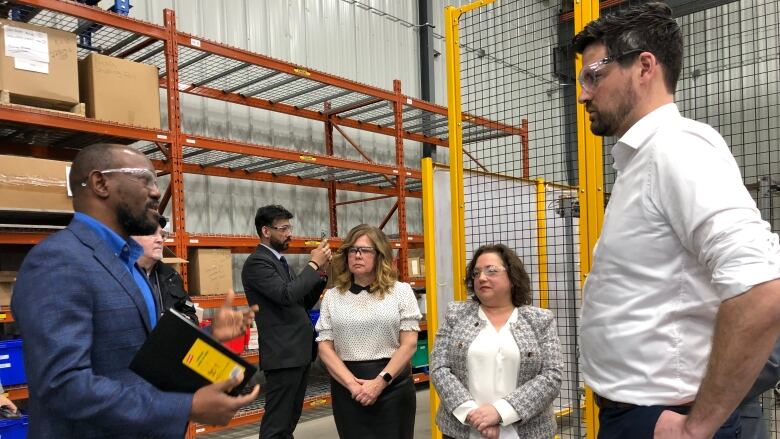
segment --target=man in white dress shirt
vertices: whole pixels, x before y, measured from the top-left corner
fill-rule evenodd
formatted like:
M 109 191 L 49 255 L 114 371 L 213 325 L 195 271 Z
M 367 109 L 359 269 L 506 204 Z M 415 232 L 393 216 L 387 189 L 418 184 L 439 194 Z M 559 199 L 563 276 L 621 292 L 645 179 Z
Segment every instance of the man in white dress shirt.
M 573 39 L 574 48 L 582 54 L 583 66 L 578 78 L 583 88 L 578 101 L 586 106 L 593 134 L 620 138 L 612 149 L 617 176 L 605 214 L 601 236 L 595 249 L 593 266 L 584 287 L 581 340 L 584 380 L 594 391 L 600 410 L 600 438 L 715 438 L 739 437 L 739 419 L 735 409 L 757 377 L 780 333 L 780 246 L 744 186 L 737 165 L 722 137 L 710 126 L 681 117 L 673 98 L 682 65 L 682 36 L 667 4 L 650 3 L 608 15 L 592 22 Z

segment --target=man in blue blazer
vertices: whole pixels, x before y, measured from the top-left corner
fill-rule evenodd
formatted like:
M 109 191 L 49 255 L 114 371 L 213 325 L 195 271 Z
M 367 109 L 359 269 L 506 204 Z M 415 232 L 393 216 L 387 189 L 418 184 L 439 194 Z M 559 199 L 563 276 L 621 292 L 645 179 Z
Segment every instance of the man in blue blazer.
M 162 392 L 131 371 L 128 365 L 155 325 L 158 315 L 146 280 L 135 262 L 143 250 L 129 235 L 153 234 L 158 224 L 159 191 L 151 162 L 137 150 L 124 145 L 91 145 L 79 152 L 73 163 L 69 179 L 73 194 L 74 218 L 67 228 L 49 237 L 30 251 L 18 274 L 12 301 L 12 311 L 20 327 L 24 343 L 25 367 L 28 379 L 30 424 L 28 438 L 137 438 L 146 437 L 183 438 L 189 420 L 210 424 L 226 424 L 238 409 L 257 397 L 257 387 L 251 394 L 233 398 L 225 393 L 239 382 L 235 379 L 203 387 L 194 394 Z M 240 332 L 252 314 L 222 309 L 214 335 L 222 339 Z

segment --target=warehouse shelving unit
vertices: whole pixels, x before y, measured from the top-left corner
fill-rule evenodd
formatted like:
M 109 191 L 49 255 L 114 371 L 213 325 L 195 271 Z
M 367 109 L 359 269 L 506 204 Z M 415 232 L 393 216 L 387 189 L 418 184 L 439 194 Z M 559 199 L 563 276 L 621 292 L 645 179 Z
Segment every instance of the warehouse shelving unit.
M 407 167 L 404 161 L 404 141 L 409 141 L 448 146 L 447 109 L 403 94 L 400 81 L 394 81 L 392 91 L 378 88 L 177 31 L 174 11 L 165 9 L 163 26 L 149 23 L 66 0 L 11 0 L 8 4 L 17 20 L 79 34 L 87 28 L 93 29 L 90 48 L 79 46 L 79 59 L 97 49 L 103 54 L 158 66 L 160 87 L 167 92 L 167 122 L 162 129 L 147 129 L 16 105 L 0 105 L 0 153 L 71 161 L 80 148 L 98 142 L 128 144 L 149 156 L 160 175 L 170 175 L 170 182 L 161 199 L 161 212 L 170 204 L 174 231 L 167 244 L 180 257 L 186 258 L 189 247 L 230 248 L 233 253 L 251 253 L 259 241 L 256 236 L 222 235 L 188 233 L 185 222 L 183 174 L 188 173 L 322 188 L 328 190 L 330 243 L 334 248 L 339 245 L 336 209 L 339 205 L 389 198 L 397 199 L 380 226 L 397 214 L 398 237 L 391 242 L 398 252 L 400 276 L 414 287 L 424 287 L 424 278 L 408 278 L 406 259 L 409 247 L 422 247 L 423 237 L 408 234 L 406 224 L 406 198 L 422 198 L 421 171 Z M 325 131 L 325 155 L 186 132 L 181 125 L 181 93 L 227 102 L 321 122 Z M 517 128 L 464 113 L 463 118 L 463 144 L 516 135 L 524 152 L 528 150 L 527 124 Z M 390 164 L 375 163 L 342 128 L 351 128 L 385 135 L 392 140 L 396 160 Z M 0 227 L 0 245 L 33 245 L 50 234 L 49 230 Z M 363 160 L 335 156 L 332 149 L 335 130 L 359 153 Z M 290 253 L 307 253 L 319 242 L 319 238 L 295 237 L 290 246 Z M 337 191 L 359 192 L 371 195 L 360 200 L 337 202 Z M 257 421 L 262 413 L 256 410 L 238 415 L 233 425 Z M 220 306 L 223 298 L 219 296 L 194 297 L 205 308 Z M 209 427 L 192 426 L 187 437 L 213 430 Z M 312 395 L 311 404 L 328 401 L 328 394 Z M 0 321 L 14 321 L 7 308 L 0 310 Z M 26 388 L 11 389 L 11 396 L 26 397 Z M 251 361 L 258 361 L 256 352 L 245 354 Z M 528 155 L 523 153 L 523 170 L 528 168 Z M 427 375 L 417 375 L 414 382 L 427 381 Z M 247 300 L 239 294 L 236 303 L 244 306 Z M 182 273 L 186 283 L 186 265 Z

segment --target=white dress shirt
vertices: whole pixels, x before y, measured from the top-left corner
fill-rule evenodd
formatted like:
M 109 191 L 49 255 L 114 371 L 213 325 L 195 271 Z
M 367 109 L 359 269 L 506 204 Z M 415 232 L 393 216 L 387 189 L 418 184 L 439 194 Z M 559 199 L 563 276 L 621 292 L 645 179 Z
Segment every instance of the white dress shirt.
M 675 104 L 668 104 L 657 109 L 638 121 L 612 148 L 617 176 L 605 214 L 602 232 L 594 252 L 594 262 L 584 287 L 581 340 L 584 380 L 598 394 L 611 400 L 641 405 L 680 404 L 694 400 L 707 366 L 717 311 L 721 302 L 741 294 L 757 284 L 780 278 L 780 248 L 777 237 L 761 219 L 755 203 L 744 186 L 738 167 L 723 138 L 711 126 L 681 117 Z
M 485 404 L 491 404 L 495 407 L 502 419 L 500 427 L 500 439 L 518 439 L 517 431 L 510 425 L 519 420 L 519 415 L 514 409 L 503 397 L 516 390 L 520 356 L 520 351 L 510 329 L 510 323 L 516 322 L 518 317 L 517 307 L 513 310 L 507 322 L 498 331 L 490 322 L 480 306 L 478 310 L 478 316 L 487 323 L 474 340 L 469 347 L 467 356 L 468 384 L 469 393 L 475 398 L 465 402 L 453 411 L 453 415 L 461 422 L 466 424 L 466 418 L 469 412 Z M 475 428 L 470 429 L 470 439 L 480 439 L 481 435 Z

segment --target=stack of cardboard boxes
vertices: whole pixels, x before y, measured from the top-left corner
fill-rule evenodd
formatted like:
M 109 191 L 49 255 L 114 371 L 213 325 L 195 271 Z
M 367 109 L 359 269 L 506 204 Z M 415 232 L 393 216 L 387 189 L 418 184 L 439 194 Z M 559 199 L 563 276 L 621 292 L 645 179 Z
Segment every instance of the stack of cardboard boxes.
M 63 111 L 104 121 L 157 129 L 161 127 L 159 75 L 157 67 L 93 53 L 79 62 L 77 48 L 77 37 L 74 33 L 18 22 L 0 19 L 0 105 L 20 105 L 47 110 Z M 68 213 L 73 211 L 67 187 L 69 162 L 0 155 L 0 211 L 13 212 L 15 216 L 45 213 Z M 3 266 L 0 275 L 0 306 L 9 304 L 16 267 Z

